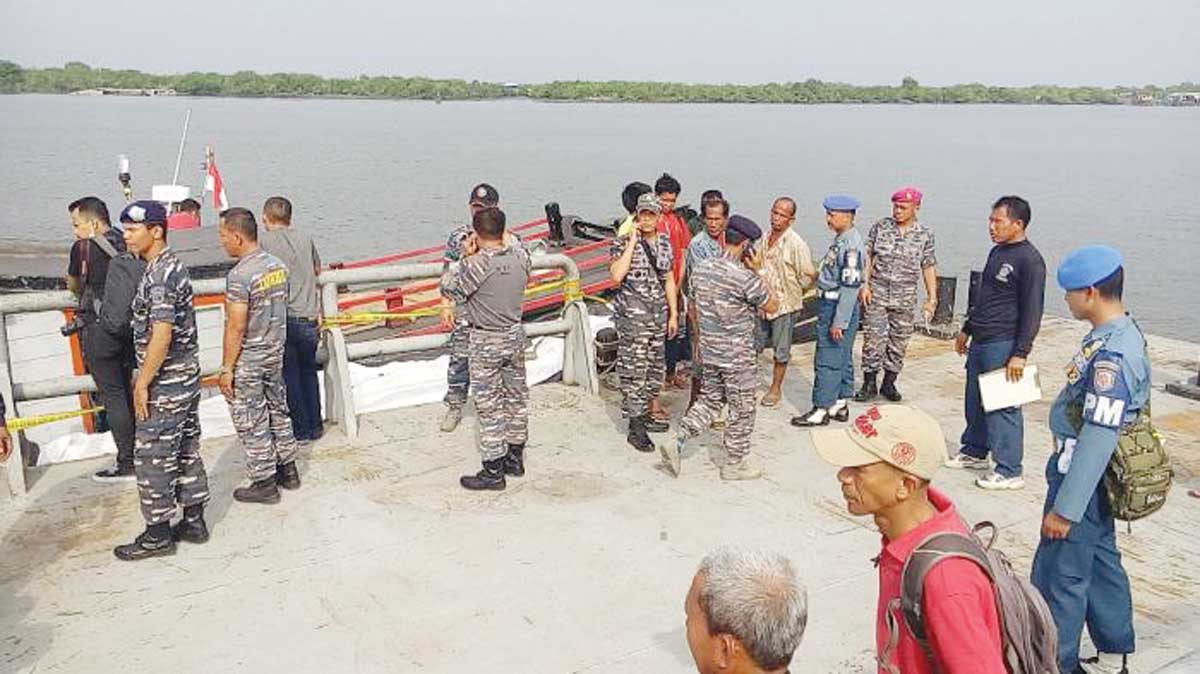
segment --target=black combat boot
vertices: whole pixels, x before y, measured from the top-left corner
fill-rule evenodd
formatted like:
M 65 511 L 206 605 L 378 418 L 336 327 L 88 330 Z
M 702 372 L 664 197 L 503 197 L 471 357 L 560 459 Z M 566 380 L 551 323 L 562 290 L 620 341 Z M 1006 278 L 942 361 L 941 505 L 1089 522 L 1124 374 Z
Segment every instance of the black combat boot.
M 900 392 L 896 389 L 895 384 L 898 374 L 897 372 L 885 371 L 882 383 L 879 392 L 883 397 L 892 402 L 899 402 L 902 398 Z
M 868 402 L 874 400 L 876 396 L 879 392 L 876 380 L 877 376 L 877 372 L 864 372 L 863 379 L 863 383 L 861 388 L 854 397 L 855 401 L 860 402 Z M 885 375 L 885 386 L 887 380 Z
M 151 525 L 131 543 L 115 547 L 113 551 L 117 558 L 126 561 L 136 561 L 154 557 L 172 555 L 176 553 L 176 545 L 172 539 L 169 521 L 159 524 Z
M 203 505 L 197 505 L 184 507 L 183 519 L 171 528 L 171 540 L 178 542 L 182 541 L 194 544 L 203 544 L 209 540 L 209 533 L 203 515 Z
M 508 452 L 504 458 L 504 462 L 503 466 L 505 474 L 516 477 L 524 476 L 525 472 L 523 457 L 525 447 L 525 443 L 516 444 L 510 443 L 506 443 Z
M 277 465 L 275 479 L 277 486 L 289 490 L 293 490 L 297 489 L 301 486 L 301 482 L 297 466 L 294 461 L 285 464 Z
M 262 480 L 256 481 L 246 487 L 240 487 L 234 490 L 233 497 L 237 501 L 249 503 L 255 503 L 274 504 L 279 502 L 281 498 L 275 476 Z
M 651 440 L 648 435 L 644 416 L 634 417 L 629 420 L 629 428 L 627 436 L 627 442 L 640 452 L 652 452 L 655 448 Z
M 470 490 L 493 490 L 498 491 L 506 489 L 505 470 L 505 456 L 497 459 L 482 462 L 482 469 L 474 475 L 465 475 L 460 478 L 460 483 L 463 488 Z

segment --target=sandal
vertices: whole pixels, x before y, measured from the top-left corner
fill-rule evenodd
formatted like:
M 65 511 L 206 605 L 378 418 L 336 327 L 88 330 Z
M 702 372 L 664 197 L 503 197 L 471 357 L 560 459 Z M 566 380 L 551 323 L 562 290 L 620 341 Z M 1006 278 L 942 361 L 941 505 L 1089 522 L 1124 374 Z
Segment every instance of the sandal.
M 670 414 L 667 410 L 663 409 L 659 410 L 648 411 L 648 416 L 652 419 L 658 421 L 667 422 L 669 423 L 671 419 Z
M 1187 492 L 1189 496 L 1193 497 L 1194 498 L 1200 498 L 1200 489 L 1192 489 Z
M 781 396 L 777 395 L 767 394 L 761 399 L 760 404 L 764 407 L 772 408 L 778 406 L 781 400 Z

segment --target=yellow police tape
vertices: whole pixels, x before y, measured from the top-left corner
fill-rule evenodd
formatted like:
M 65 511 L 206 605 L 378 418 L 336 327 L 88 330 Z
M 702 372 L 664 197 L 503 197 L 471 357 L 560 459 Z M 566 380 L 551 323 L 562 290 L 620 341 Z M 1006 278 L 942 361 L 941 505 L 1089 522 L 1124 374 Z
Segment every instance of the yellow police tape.
M 442 310 L 440 306 L 403 312 L 358 312 L 341 314 L 334 316 L 321 318 L 323 325 L 335 325 L 378 322 L 390 320 L 415 318 L 439 315 Z M 569 279 L 540 284 L 526 289 L 523 295 L 528 296 L 554 289 L 563 288 L 564 303 L 583 300 L 585 297 L 581 291 L 578 279 Z M 600 298 L 593 298 L 602 301 Z
M 51 413 L 29 417 L 6 419 L 6 427 L 11 431 L 20 431 L 29 428 L 64 420 L 96 413 L 104 410 L 103 406 L 67 412 L 55 413 Z

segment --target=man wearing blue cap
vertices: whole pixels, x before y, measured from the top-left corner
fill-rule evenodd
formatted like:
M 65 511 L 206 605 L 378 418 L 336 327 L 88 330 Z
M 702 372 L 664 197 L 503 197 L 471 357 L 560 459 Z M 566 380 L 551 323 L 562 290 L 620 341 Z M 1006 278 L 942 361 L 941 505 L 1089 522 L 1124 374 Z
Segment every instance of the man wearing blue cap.
M 162 204 L 151 201 L 139 201 L 128 205 L 121 215 L 127 249 L 148 263 L 131 305 L 132 327 L 138 370 L 133 396 L 136 425 L 134 460 L 141 509 L 147 528 L 131 543 L 114 548 L 117 558 L 129 561 L 174 554 L 177 540 L 204 544 L 210 537 L 202 514 L 209 497 L 207 474 L 200 453 L 200 427 L 198 413 L 200 398 L 200 364 L 192 288 L 187 269 L 167 244 L 166 211 Z M 172 529 L 170 525 L 179 504 L 184 514 L 181 522 Z
M 1005 369 L 1007 381 L 1020 381 L 1043 316 L 1046 268 L 1041 254 L 1027 238 L 1026 231 L 1031 219 L 1031 207 L 1025 199 L 1012 195 L 999 198 L 993 205 L 989 220 L 989 234 L 994 244 L 972 297 L 967 317 L 955 342 L 956 353 L 966 356 L 964 411 L 967 424 L 961 438 L 961 449 L 945 463 L 950 468 L 989 470 L 988 453 L 995 460 L 995 470 L 975 481 L 978 487 L 990 490 L 1023 490 L 1023 415 L 1019 406 L 986 411 L 983 406 L 979 383 L 980 375 L 1000 369 Z
M 820 264 L 816 284 L 818 291 L 818 320 L 816 332 L 815 375 L 812 394 L 813 408 L 805 415 L 791 418 L 792 425 L 803 427 L 827 425 L 831 420 L 846 421 L 849 417 L 848 399 L 854 394 L 853 345 L 859 321 L 858 294 L 862 281 L 865 249 L 861 235 L 854 225 L 854 217 L 861 203 L 856 197 L 845 195 L 831 195 L 824 199 L 827 226 L 837 234 Z
M 664 462 L 677 477 L 681 468 L 681 454 L 687 440 L 698 435 L 716 419 L 723 403 L 728 402 L 729 412 L 724 438 L 728 459 L 720 468 L 721 478 L 727 480 L 755 479 L 762 475 L 762 469 L 750 455 L 750 439 L 755 421 L 757 384 L 754 340 L 759 311 L 772 312 L 778 308 L 778 300 L 770 291 L 764 277 L 762 253 L 751 253 L 751 243 L 762 236 L 761 228 L 749 218 L 736 215 L 730 217 L 725 231 L 726 247 L 720 256 L 703 260 L 691 271 L 693 301 L 699 326 L 699 347 L 702 363 L 701 389 L 696 404 L 692 405 L 680 423 L 675 444 L 658 446 Z
M 1104 483 L 1104 473 L 1117 444 L 1121 426 L 1134 421 L 1150 402 L 1151 376 L 1143 335 L 1122 304 L 1124 270 L 1120 254 L 1109 246 L 1093 245 L 1077 249 L 1065 257 L 1056 274 L 1073 317 L 1091 322 L 1093 329 L 1084 338 L 1080 349 L 1067 367 L 1067 383 L 1052 405 L 1049 421 L 1056 448 L 1045 467 L 1048 486 L 1040 542 L 1033 562 L 1032 581 L 1048 602 L 1058 629 L 1058 665 L 1063 674 L 1082 672 L 1125 673 L 1125 656 L 1135 650 L 1130 585 L 1116 544 L 1114 520 Z M 1079 659 L 1080 636 L 1085 623 L 1099 654 L 1085 662 Z

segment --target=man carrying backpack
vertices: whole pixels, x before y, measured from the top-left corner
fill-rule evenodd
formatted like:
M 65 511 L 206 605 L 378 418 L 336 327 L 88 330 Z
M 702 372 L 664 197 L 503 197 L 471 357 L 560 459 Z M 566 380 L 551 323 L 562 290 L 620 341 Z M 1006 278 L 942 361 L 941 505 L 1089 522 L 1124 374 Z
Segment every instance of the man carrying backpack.
M 135 427 L 132 399 L 132 375 L 134 364 L 132 333 L 128 331 L 128 318 L 124 323 L 125 334 L 116 334 L 107 329 L 101 319 L 101 313 L 115 307 L 103 308 L 111 261 L 126 252 L 122 233 L 112 228 L 106 204 L 97 197 L 89 196 L 74 200 L 68 207 L 76 240 L 70 252 L 67 280 L 68 288 L 80 299 L 75 325 L 80 326 L 80 344 L 86 366 L 97 387 L 97 402 L 104 407 L 107 419 L 117 450 L 115 465 L 96 472 L 92 478 L 99 482 L 135 481 L 133 454 Z M 142 266 L 126 256 L 127 263 Z
M 1056 448 L 1045 467 L 1048 486 L 1040 543 L 1033 562 L 1032 581 L 1046 598 L 1058 627 L 1060 671 L 1065 674 L 1080 672 L 1126 672 L 1125 659 L 1135 649 L 1130 586 L 1115 540 L 1114 514 L 1105 487 L 1104 473 L 1117 447 L 1122 426 L 1136 421 L 1149 402 L 1151 381 L 1144 336 L 1122 305 L 1123 273 L 1121 254 L 1108 246 L 1092 245 L 1068 253 L 1056 273 L 1072 315 L 1094 326 L 1067 367 L 1067 383 L 1052 405 L 1049 421 Z M 1085 623 L 1099 654 L 1086 661 L 1079 661 L 1079 640 Z
M 930 480 L 945 458 L 945 441 L 939 424 L 926 413 L 906 405 L 871 406 L 846 428 L 813 430 L 813 443 L 823 459 L 840 468 L 838 478 L 850 514 L 873 517 L 883 537 L 883 549 L 876 561 L 879 570 L 880 586 L 876 631 L 879 671 L 894 674 L 959 673 L 1006 674 L 996 594 L 988 575 L 977 562 L 961 557 L 946 557 L 928 569 L 923 581 L 923 600 L 916 602 L 921 611 L 925 639 L 919 640 L 905 620 L 901 607 L 902 572 L 912 553 L 932 535 L 946 532 L 966 536 L 967 530 L 948 497 L 930 486 Z

